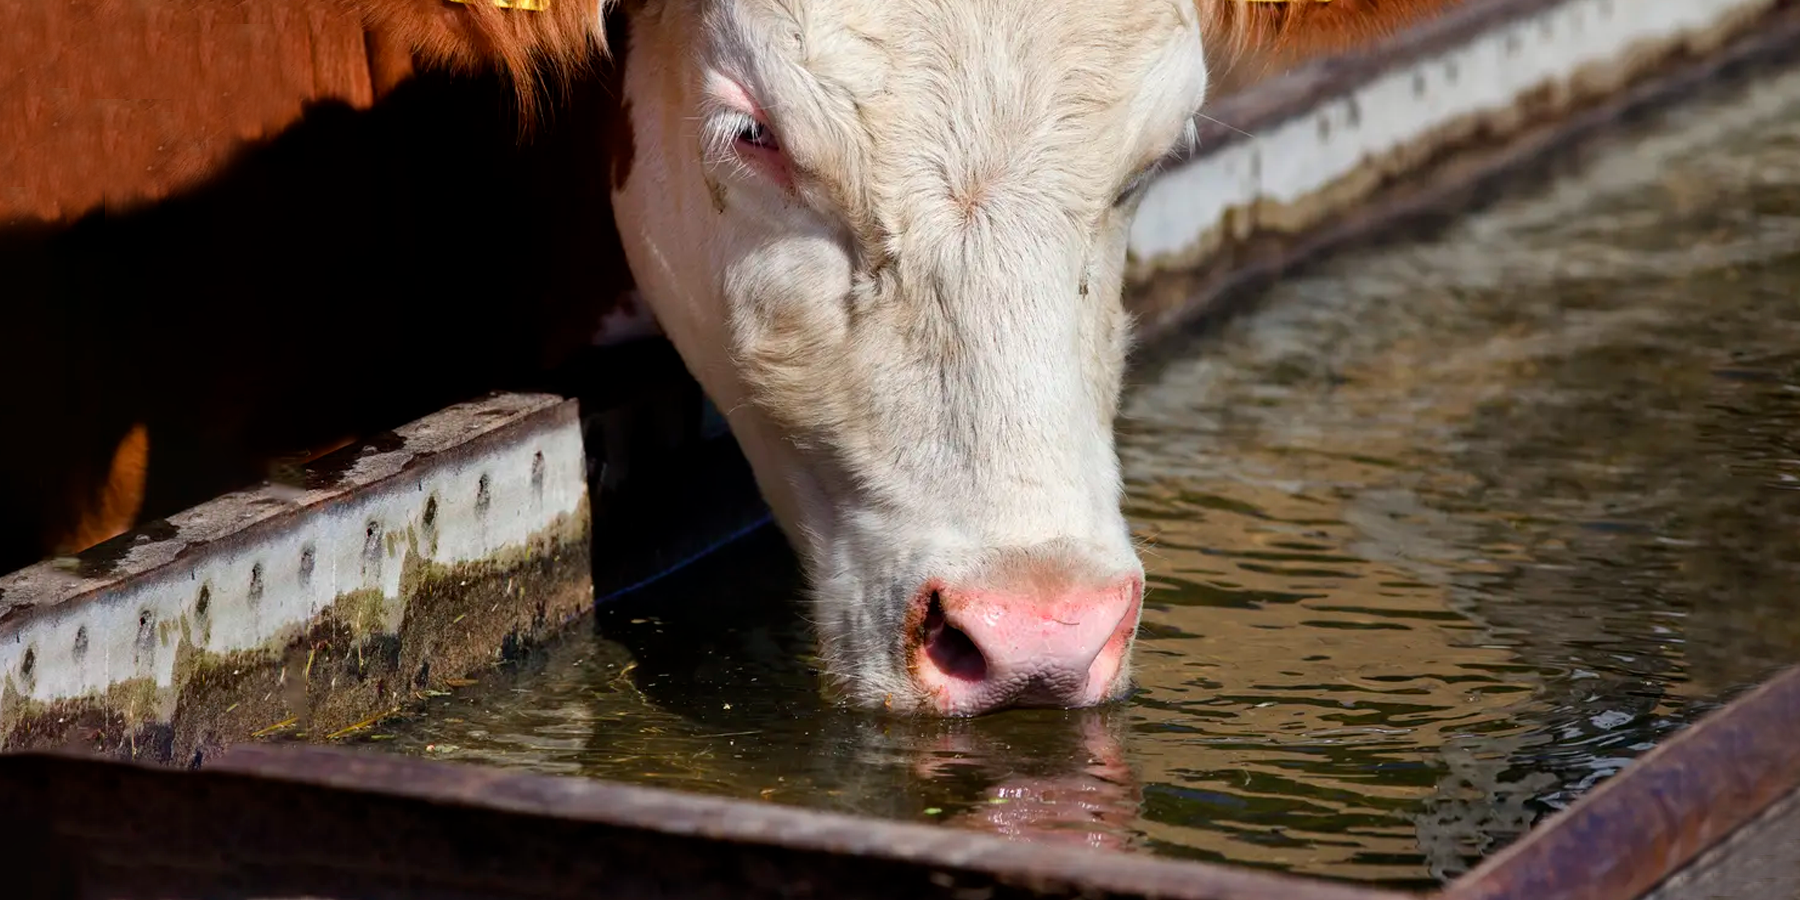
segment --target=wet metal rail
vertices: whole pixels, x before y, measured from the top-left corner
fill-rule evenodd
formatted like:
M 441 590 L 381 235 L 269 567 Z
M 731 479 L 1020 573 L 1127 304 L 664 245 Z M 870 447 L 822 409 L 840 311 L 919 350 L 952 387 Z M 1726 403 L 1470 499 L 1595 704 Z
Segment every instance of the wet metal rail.
M 0 809 L 28 812 L 35 829 L 0 845 L 8 870 L 37 877 L 37 897 L 168 897 L 173 896 L 371 898 L 732 897 L 898 898 L 1131 897 L 1285 900 L 1394 900 L 1400 895 L 1217 867 L 1040 846 L 923 825 L 891 823 L 675 792 L 315 747 L 242 747 L 197 773 L 45 756 L 0 757 Z

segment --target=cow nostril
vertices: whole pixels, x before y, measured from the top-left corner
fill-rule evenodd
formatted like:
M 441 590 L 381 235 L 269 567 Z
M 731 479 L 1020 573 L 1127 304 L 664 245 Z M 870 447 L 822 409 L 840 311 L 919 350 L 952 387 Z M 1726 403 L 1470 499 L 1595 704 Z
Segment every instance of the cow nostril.
M 987 666 L 985 658 L 973 640 L 966 634 L 949 623 L 942 607 L 939 595 L 933 592 L 924 622 L 924 648 L 927 656 L 943 674 L 962 680 L 979 681 L 985 677 Z

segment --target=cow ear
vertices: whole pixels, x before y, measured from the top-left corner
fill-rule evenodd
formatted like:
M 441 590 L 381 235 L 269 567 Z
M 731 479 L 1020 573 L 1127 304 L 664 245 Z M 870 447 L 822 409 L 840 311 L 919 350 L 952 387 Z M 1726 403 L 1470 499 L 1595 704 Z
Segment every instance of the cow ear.
M 1389 35 L 1404 27 L 1458 5 L 1465 0 L 1198 0 L 1204 21 L 1209 21 L 1253 47 L 1280 48 L 1313 52 L 1352 48 Z
M 1310 57 L 1348 51 L 1378 41 L 1468 0 L 1197 0 L 1210 51 L 1228 67 L 1276 63 L 1296 64 Z
M 417 0 L 358 0 L 357 5 L 370 32 L 399 53 L 413 56 L 426 66 L 465 70 L 500 70 L 515 84 L 523 110 L 529 115 L 541 99 L 537 94 L 551 81 L 566 77 L 608 53 L 606 22 L 609 11 L 624 0 Z

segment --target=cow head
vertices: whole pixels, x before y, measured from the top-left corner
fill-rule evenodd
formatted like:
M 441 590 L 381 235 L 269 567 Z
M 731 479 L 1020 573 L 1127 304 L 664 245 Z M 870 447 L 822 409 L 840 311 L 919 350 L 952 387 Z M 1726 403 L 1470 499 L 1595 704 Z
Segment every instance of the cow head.
M 620 53 L 630 158 L 615 162 L 615 210 L 638 287 L 660 324 L 731 425 L 774 512 L 807 566 L 824 663 L 855 703 L 955 716 L 1016 705 L 1092 706 L 1124 692 L 1144 577 L 1122 513 L 1113 428 L 1130 328 L 1120 295 L 1128 224 L 1147 172 L 1184 137 L 1207 83 L 1194 0 L 649 0 L 629 5 Z

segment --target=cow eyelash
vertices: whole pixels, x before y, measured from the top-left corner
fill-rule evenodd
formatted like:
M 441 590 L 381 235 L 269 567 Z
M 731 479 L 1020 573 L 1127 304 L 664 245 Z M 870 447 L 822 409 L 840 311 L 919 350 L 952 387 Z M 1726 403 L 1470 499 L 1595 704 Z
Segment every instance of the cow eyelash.
M 756 175 L 769 178 L 785 188 L 792 188 L 792 171 L 784 149 L 773 128 L 760 117 L 740 108 L 715 108 L 709 114 L 703 127 L 703 157 L 709 166 L 723 166 L 742 175 Z
M 766 151 L 779 151 L 780 147 L 771 130 L 767 125 L 750 116 L 743 116 L 736 129 L 733 140 L 736 144 Z

